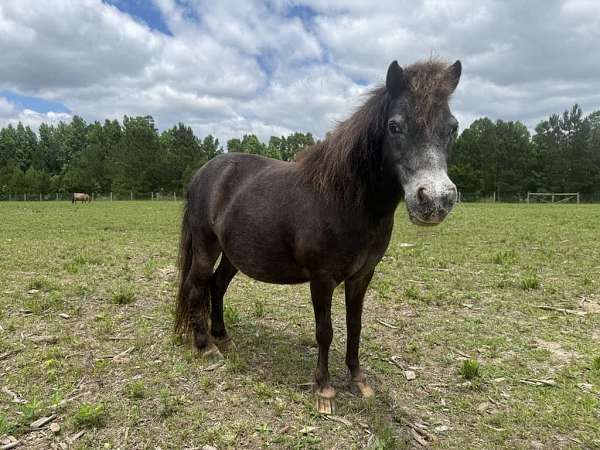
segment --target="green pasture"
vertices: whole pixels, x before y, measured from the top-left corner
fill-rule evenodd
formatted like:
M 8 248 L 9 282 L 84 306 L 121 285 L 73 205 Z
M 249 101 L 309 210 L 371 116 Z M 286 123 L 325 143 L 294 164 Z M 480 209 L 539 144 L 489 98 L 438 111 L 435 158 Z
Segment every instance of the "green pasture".
M 14 438 L 26 449 L 72 448 L 89 449 L 191 449 L 211 445 L 219 449 L 392 448 L 600 448 L 600 205 L 541 205 L 459 204 L 441 227 L 420 229 L 408 223 L 403 206 L 399 207 L 392 243 L 371 284 L 365 306 L 361 359 L 377 398 L 368 401 L 352 396 L 346 385 L 343 286 L 336 290 L 334 301 L 334 336 L 329 367 L 338 396 L 336 417 L 315 414 L 310 383 L 316 361 L 313 315 L 307 286 L 265 285 L 238 274 L 226 294 L 226 321 L 236 347 L 221 361 L 203 359 L 171 332 L 181 202 L 131 202 L 74 204 L 63 202 L 0 202 L 0 448 Z M 31 423 L 43 417 L 53 417 L 49 423 L 32 430 Z

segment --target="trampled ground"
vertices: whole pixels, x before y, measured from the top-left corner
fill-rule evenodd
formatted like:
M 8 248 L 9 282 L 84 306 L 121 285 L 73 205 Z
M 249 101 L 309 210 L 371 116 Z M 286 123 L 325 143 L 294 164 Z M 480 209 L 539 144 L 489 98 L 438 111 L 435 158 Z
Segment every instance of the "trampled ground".
M 237 347 L 222 363 L 200 359 L 189 346 L 173 337 L 171 315 L 181 202 L 102 202 L 74 206 L 66 202 L 0 204 L 0 440 L 12 434 L 24 448 L 45 449 L 67 444 L 74 448 L 200 448 L 208 444 L 222 448 L 400 448 L 426 445 L 432 448 L 600 448 L 600 205 L 459 205 L 442 226 L 425 230 L 408 224 L 404 210 L 399 210 L 393 241 L 374 278 L 366 300 L 361 359 L 377 396 L 372 402 L 353 397 L 347 389 L 344 363 L 345 333 L 342 287 L 336 290 L 334 302 L 334 336 L 330 369 L 338 395 L 338 415 L 330 419 L 314 414 L 310 382 L 316 359 L 313 318 L 306 286 L 266 286 L 238 274 L 226 295 L 226 320 Z M 54 414 L 56 418 L 36 432 L 30 429 L 31 421 Z

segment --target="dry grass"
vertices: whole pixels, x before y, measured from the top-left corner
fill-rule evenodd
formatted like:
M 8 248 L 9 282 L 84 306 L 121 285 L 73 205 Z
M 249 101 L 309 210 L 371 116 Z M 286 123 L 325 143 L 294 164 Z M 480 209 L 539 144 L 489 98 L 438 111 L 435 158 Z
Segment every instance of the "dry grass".
M 220 364 L 199 358 L 188 345 L 173 337 L 171 314 L 181 204 L 163 202 L 99 203 L 75 206 L 65 203 L 0 203 L 0 435 L 14 435 L 24 448 L 47 449 L 80 434 L 70 448 L 196 448 L 208 444 L 220 448 L 402 448 L 426 444 L 433 448 L 600 448 L 600 316 L 592 306 L 600 303 L 599 284 L 598 206 L 552 205 L 460 205 L 444 225 L 431 230 L 409 226 L 404 211 L 399 211 L 394 238 L 367 294 L 361 359 L 377 395 L 372 402 L 353 397 L 345 386 L 343 296 L 341 288 L 335 293 L 331 371 L 338 394 L 338 419 L 331 421 L 314 413 L 310 383 L 316 358 L 312 312 L 306 286 L 291 287 L 260 284 L 243 276 L 236 277 L 226 297 L 228 326 L 237 348 Z M 54 413 L 61 431 L 29 430 L 29 422 Z M 477 376 L 464 377 L 468 360 L 478 361 Z M 572 313 L 536 308 L 540 304 L 576 312 Z

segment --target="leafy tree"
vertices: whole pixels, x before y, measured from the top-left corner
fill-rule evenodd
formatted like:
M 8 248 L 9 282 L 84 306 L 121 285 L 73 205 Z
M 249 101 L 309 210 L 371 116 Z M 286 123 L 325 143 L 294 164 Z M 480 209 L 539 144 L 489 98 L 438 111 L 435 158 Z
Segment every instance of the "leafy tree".
M 9 125 L 5 128 L 0 129 L 0 168 L 6 166 L 11 161 L 15 161 L 16 145 L 16 131 L 12 125 L 13 124 L 7 124 Z
M 163 162 L 164 166 L 163 173 L 164 181 L 163 186 L 170 189 L 177 189 L 187 184 L 192 174 L 208 160 L 205 148 L 198 140 L 189 126 L 180 123 L 162 134 L 160 140 L 165 153 L 163 156 Z
M 590 127 L 588 147 L 589 151 L 589 160 L 587 161 L 591 173 L 590 182 L 593 187 L 592 189 L 599 190 L 600 188 L 600 111 L 595 111 L 587 117 Z
M 451 174 L 463 177 L 455 180 L 460 190 L 478 193 L 496 191 L 498 166 L 497 155 L 497 145 L 495 125 L 489 118 L 482 118 L 473 122 L 469 128 L 465 129 L 453 145 L 450 170 Z M 453 166 L 460 168 L 454 170 Z
M 36 169 L 31 165 L 28 170 L 24 174 L 22 179 L 23 185 L 23 192 L 27 193 L 36 194 L 40 193 L 45 194 L 49 192 L 50 186 L 50 176 L 46 172 Z
M 75 115 L 71 121 L 68 128 L 69 131 L 66 135 L 66 139 L 64 143 L 65 147 L 65 157 L 67 163 L 80 154 L 85 149 L 87 133 L 87 126 L 85 121 L 79 116 Z
M 0 169 L 0 190 L 5 194 L 9 193 L 18 194 L 26 192 L 27 188 L 25 181 L 25 176 L 22 170 L 18 166 L 17 162 L 13 160 Z
M 497 153 L 498 175 L 496 187 L 496 192 L 524 192 L 535 189 L 535 185 L 529 177 L 530 173 L 534 166 L 534 160 L 529 131 L 525 125 L 519 122 L 506 122 L 499 120 L 496 123 Z
M 562 116 L 560 121 L 563 137 L 563 146 L 565 154 L 567 177 L 564 190 L 570 192 L 589 192 L 592 188 L 591 181 L 594 177 L 593 168 L 590 163 L 593 159 L 589 145 L 590 135 L 591 130 L 589 121 L 583 117 L 583 113 L 579 105 L 575 104 L 570 111 L 565 111 Z
M 252 134 L 248 135 L 244 135 L 242 139 L 241 146 L 241 151 L 245 153 L 260 155 L 265 155 L 266 151 L 266 147 L 259 139 L 256 135 Z
M 21 169 L 26 170 L 30 167 L 34 155 L 37 149 L 37 135 L 31 130 L 29 126 L 24 126 L 20 121 L 16 127 L 15 137 L 14 158 Z
M 253 134 L 246 134 L 242 137 L 241 142 L 238 138 L 231 139 L 227 142 L 228 152 L 237 152 L 253 154 L 266 156 L 268 153 L 267 146 L 261 142 L 257 136 Z
M 227 148 L 228 152 L 242 152 L 241 141 L 241 140 L 237 138 L 233 138 L 227 141 Z
M 209 160 L 223 153 L 222 147 L 220 147 L 219 140 L 210 134 L 204 138 L 201 145 L 202 149 L 208 160 Z
M 157 131 L 154 126 L 154 122 L 151 116 L 141 117 L 131 117 L 125 116 L 123 122 L 123 132 L 121 140 L 114 150 L 111 167 L 112 177 L 112 190 L 119 191 L 148 192 L 159 189 L 161 184 L 161 147 Z
M 55 127 L 53 126 L 42 123 L 39 128 L 39 137 L 38 150 L 36 154 L 37 158 L 33 165 L 39 169 L 43 169 L 52 175 L 59 174 L 62 168 L 61 164 L 60 149 L 59 143 L 57 139 Z
M 535 159 L 528 129 L 520 122 L 506 122 L 499 120 L 495 123 L 486 117 L 475 121 L 461 135 L 454 144 L 452 152 L 452 163 L 449 168 L 450 177 L 456 182 L 459 189 L 465 192 L 482 193 L 522 192 L 534 188 L 529 175 L 535 166 Z
M 305 148 L 309 146 L 314 145 L 315 141 L 311 133 L 304 134 L 299 132 L 297 132 L 286 137 L 282 136 L 279 138 L 280 146 L 281 159 L 285 161 L 292 161 L 296 153 Z

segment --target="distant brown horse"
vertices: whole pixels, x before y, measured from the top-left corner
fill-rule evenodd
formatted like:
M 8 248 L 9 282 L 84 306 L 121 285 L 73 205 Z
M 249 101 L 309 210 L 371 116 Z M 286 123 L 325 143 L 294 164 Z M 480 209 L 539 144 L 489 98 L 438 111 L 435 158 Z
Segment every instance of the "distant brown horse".
M 91 202 L 91 198 L 90 195 L 83 193 L 73 193 L 72 198 L 72 203 L 77 203 L 75 202 L 79 201 L 83 203 L 87 203 Z
M 447 175 L 447 158 L 458 124 L 449 108 L 449 98 L 459 82 L 462 67 L 459 61 L 451 65 L 434 59 L 401 68 L 395 61 L 389 66 L 385 85 L 374 90 L 359 109 L 323 140 L 300 153 L 296 162 L 284 162 L 251 154 L 228 153 L 212 159 L 198 171 L 188 186 L 187 201 L 183 218 L 179 264 L 180 280 L 176 311 L 176 331 L 192 334 L 194 345 L 202 352 L 219 352 L 215 344 L 226 343 L 228 338 L 223 318 L 223 295 L 238 270 L 259 281 L 282 284 L 309 282 L 316 323 L 316 339 L 319 349 L 315 380 L 316 406 L 321 413 L 333 413 L 335 392 L 329 381 L 328 356 L 333 333 L 330 313 L 333 290 L 341 283 L 345 283 L 347 337 L 346 362 L 350 372 L 350 387 L 355 393 L 367 397 L 374 393 L 360 367 L 358 356 L 364 295 L 377 265 L 387 249 L 391 236 L 396 207 L 404 196 L 410 220 L 417 225 L 434 225 L 440 223 L 452 209 L 457 195 L 456 188 Z M 220 264 L 213 269 L 220 255 Z

